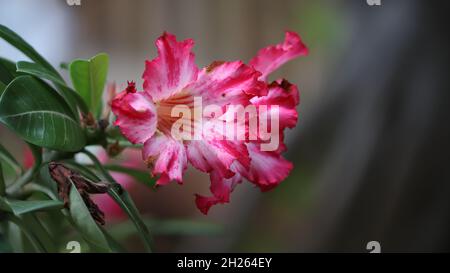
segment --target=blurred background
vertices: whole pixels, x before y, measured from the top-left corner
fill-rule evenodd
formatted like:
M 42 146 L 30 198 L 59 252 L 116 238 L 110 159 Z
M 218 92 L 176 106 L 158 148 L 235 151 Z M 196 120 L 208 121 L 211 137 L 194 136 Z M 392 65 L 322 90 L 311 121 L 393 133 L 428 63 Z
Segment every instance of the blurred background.
M 450 172 L 449 125 L 450 111 L 449 46 L 446 29 L 448 13 L 444 1 L 381 0 L 381 6 L 369 6 L 365 0 L 214 0 L 81 0 L 81 6 L 69 6 L 65 0 L 0 0 L 0 22 L 20 34 L 54 65 L 77 58 L 88 58 L 103 51 L 110 55 L 109 81 L 123 88 L 127 80 L 136 80 L 140 86 L 145 60 L 156 56 L 154 41 L 165 31 L 176 34 L 179 39 L 194 38 L 197 66 L 202 67 L 216 60 L 250 60 L 260 48 L 282 41 L 285 29 L 298 32 L 310 49 L 310 55 L 290 62 L 273 75 L 272 79 L 283 77 L 299 86 L 301 93 L 300 118 L 298 126 L 287 133 L 288 151 L 286 157 L 296 165 L 289 178 L 272 191 L 263 194 L 249 183 L 243 183 L 233 192 L 230 204 L 214 206 L 206 217 L 195 208 L 194 193 L 208 193 L 209 181 L 207 176 L 191 169 L 187 173 L 184 186 L 173 184 L 154 191 L 131 181 L 128 186 L 141 211 L 154 219 L 173 220 L 172 226 L 182 219 L 212 225 L 218 228 L 211 231 L 180 235 L 163 234 L 156 236 L 157 252 L 367 252 L 366 245 L 369 241 L 379 241 L 383 252 L 425 252 L 450 250 Z M 25 146 L 7 129 L 0 127 L 0 142 L 25 161 Z M 16 61 L 26 58 L 0 40 L 0 55 Z M 134 252 L 143 250 L 136 237 L 128 236 L 123 238 Z M 122 160 L 129 163 L 141 156 L 132 153 Z M 119 218 L 106 220 L 109 224 L 123 221 Z

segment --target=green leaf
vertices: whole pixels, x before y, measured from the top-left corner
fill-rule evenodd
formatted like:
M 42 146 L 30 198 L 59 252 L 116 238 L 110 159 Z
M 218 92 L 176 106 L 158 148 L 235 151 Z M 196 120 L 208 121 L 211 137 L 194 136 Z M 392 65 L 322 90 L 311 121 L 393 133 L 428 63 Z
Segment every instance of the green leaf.
M 75 89 L 85 101 L 92 113 L 99 114 L 101 109 L 101 105 L 103 92 L 106 82 L 109 62 L 109 58 L 107 54 L 101 53 L 88 60 L 76 60 L 71 63 L 69 68 L 72 82 Z
M 4 90 L 5 90 L 6 86 L 7 85 L 3 84 L 4 83 L 0 81 L 0 97 L 2 95 Z
M 103 167 L 108 170 L 114 172 L 118 172 L 129 175 L 137 181 L 151 188 L 154 188 L 156 184 L 156 179 L 151 178 L 148 172 L 133 168 L 121 166 L 119 165 L 106 165 Z
M 117 253 L 123 253 L 127 252 L 125 248 L 112 236 L 107 231 L 102 228 L 103 234 L 104 234 L 109 246 L 110 246 L 111 250 Z
M 10 82 L 18 75 L 16 71 L 16 65 L 12 62 L 6 59 L 0 57 L 0 82 L 4 85 L 6 86 Z
M 137 229 L 140 235 L 143 239 L 149 252 L 151 251 L 150 245 L 152 240 L 151 241 L 150 235 L 147 228 L 140 218 L 140 214 L 129 195 L 124 191 L 120 195 L 116 189 L 111 189 L 108 193 L 119 205 L 123 210 L 132 220 L 132 222 Z M 98 182 L 102 180 L 91 170 L 85 166 L 70 160 L 66 160 L 62 162 L 68 167 L 78 172 L 88 179 L 94 182 Z M 109 235 L 105 233 L 105 236 L 111 248 L 115 250 L 120 250 L 120 246 L 109 238 Z
M 39 64 L 29 62 L 21 61 L 17 63 L 17 72 L 19 72 L 27 74 L 51 81 L 56 87 L 58 92 L 66 101 L 71 108 L 73 115 L 76 119 L 74 120 L 78 121 L 78 116 L 77 105 L 83 113 L 88 113 L 88 108 L 83 100 L 78 93 L 68 87 L 64 81 L 59 75 L 52 71 L 47 69 Z
M 13 46 L 19 50 L 32 60 L 46 68 L 46 69 L 54 72 L 54 73 L 59 75 L 58 73 L 49 62 L 42 57 L 33 47 L 24 40 L 17 34 L 10 29 L 5 26 L 0 24 L 0 38 L 2 38 Z
M 77 230 L 81 233 L 84 239 L 89 244 L 93 251 L 98 252 L 111 252 L 108 242 L 106 238 L 101 229 L 93 219 L 82 198 L 76 188 L 74 184 L 72 183 L 70 194 L 70 214 L 73 221 L 76 226 Z
M 12 215 L 8 215 L 8 219 L 21 229 L 19 230 L 24 233 L 34 247 L 37 252 L 46 252 L 45 247 L 43 244 L 33 231 L 33 230 L 29 228 L 29 226 L 25 224 L 21 218 Z
M 44 164 L 41 170 L 40 176 L 40 181 L 44 186 L 32 184 L 28 186 L 32 186 L 33 190 L 40 192 L 46 195 L 53 200 L 57 199 L 55 192 L 56 192 L 56 185 L 50 176 L 48 169 L 48 165 Z M 74 213 L 79 213 L 74 211 L 66 210 L 62 210 L 61 212 L 64 217 L 74 226 L 84 239 L 90 246 L 93 251 L 106 252 L 102 247 L 98 248 L 98 243 L 89 241 L 90 236 L 95 236 L 96 228 L 92 227 L 94 230 L 92 234 L 84 229 L 84 226 L 77 223 L 72 215 Z M 117 241 L 113 238 L 101 227 L 97 226 L 100 229 L 108 243 L 110 250 L 107 251 L 124 252 L 124 250 Z M 83 170 L 87 170 L 87 172 L 91 172 L 90 170 L 83 166 L 73 162 L 67 161 L 62 161 L 66 166 L 70 168 L 80 172 L 85 177 L 85 173 L 81 171 L 73 166 L 81 166 Z M 86 205 L 78 204 L 83 207 L 82 213 L 86 215 L 85 209 Z M 92 181 L 99 181 L 98 177 L 96 177 L 94 173 L 93 176 Z M 88 217 L 92 218 L 90 212 Z M 50 214 L 51 212 L 46 213 Z M 80 216 L 81 218 L 84 216 Z
M 108 193 L 116 202 L 129 217 L 133 223 L 143 241 L 147 251 L 151 253 L 152 249 L 153 241 L 149 232 L 148 227 L 144 223 L 141 218 L 141 216 L 133 201 L 129 195 L 125 190 L 119 191 L 112 186 L 108 191 Z
M 60 94 L 63 93 L 65 94 L 65 97 L 68 102 L 69 100 L 71 104 L 76 105 L 77 105 L 82 113 L 87 114 L 89 111 L 89 109 L 83 98 L 75 91 L 65 85 L 63 86 L 57 86 L 60 91 Z M 77 112 L 77 116 L 78 118 L 78 114 Z
M 19 173 L 23 171 L 22 167 L 17 161 L 10 153 L 1 143 L 0 146 L 0 161 L 2 161 L 12 167 L 16 173 Z
M 59 80 L 55 81 L 52 80 L 55 84 L 59 84 L 56 82 L 64 82 L 63 86 L 65 85 L 64 81 L 62 77 L 52 65 L 44 58 L 29 44 L 18 35 L 14 32 L 5 26 L 0 24 L 0 38 L 2 38 L 27 56 L 37 64 L 41 66 L 48 74 L 52 74 L 54 79 L 55 78 Z M 66 92 L 62 89 L 58 88 L 58 91 L 60 91 L 60 95 L 65 99 L 71 109 L 73 113 L 76 113 L 76 101 L 71 94 Z M 75 120 L 77 120 L 79 116 L 75 116 Z M 11 63 L 7 65 L 11 68 Z M 15 64 L 14 66 L 14 72 L 16 69 Z M 0 76 L 1 74 L 1 66 L 0 68 Z M 4 83 L 5 85 L 9 82 Z
M 59 200 L 56 195 L 57 195 L 57 184 L 53 179 L 50 174 L 49 169 L 49 163 L 43 163 L 40 168 L 39 171 L 38 175 L 36 177 L 36 183 L 38 183 L 38 184 L 43 186 L 44 188 L 40 191 L 45 194 L 50 198 L 55 200 Z M 35 183 L 31 183 L 31 184 L 35 184 Z
M 24 224 L 32 230 L 34 234 L 38 237 L 42 245 L 45 249 L 45 252 L 56 253 L 57 249 L 55 241 L 43 225 L 42 223 L 37 216 L 38 215 L 33 214 L 29 213 L 31 214 L 22 215 L 22 220 Z
M 2 227 L 3 234 L 4 234 L 11 247 L 11 251 L 14 253 L 23 253 L 24 251 L 24 235 L 19 226 L 15 224 L 11 221 L 1 221 L 0 224 Z
M 0 121 L 20 136 L 26 141 L 38 146 L 63 151 L 77 151 L 84 147 L 86 142 L 84 133 L 81 127 L 74 119 L 67 105 L 57 93 L 49 86 L 43 82 L 30 76 L 20 76 L 12 81 L 8 86 L 0 98 Z
M 53 200 L 41 200 L 37 201 L 33 200 L 26 201 L 16 200 L 10 200 L 6 198 L 0 198 L 0 209 L 4 211 L 10 212 L 17 216 L 27 213 L 55 209 L 63 209 L 63 204 L 61 201 Z
M 152 253 L 152 248 L 153 242 L 149 231 L 147 227 L 142 220 L 139 210 L 136 207 L 133 201 L 130 197 L 126 190 L 121 187 L 110 174 L 103 166 L 95 156 L 95 155 L 85 149 L 82 151 L 92 160 L 96 168 L 100 171 L 102 175 L 107 181 L 111 183 L 111 187 L 108 191 L 108 193 L 122 209 L 128 216 L 135 226 L 136 229 L 144 244 L 147 251 Z
M 47 79 L 53 82 L 61 85 L 65 85 L 65 83 L 58 75 L 42 66 L 38 64 L 30 62 L 23 61 L 19 61 L 16 65 L 17 69 L 17 72 L 22 72 L 28 74 L 33 75 L 40 78 Z

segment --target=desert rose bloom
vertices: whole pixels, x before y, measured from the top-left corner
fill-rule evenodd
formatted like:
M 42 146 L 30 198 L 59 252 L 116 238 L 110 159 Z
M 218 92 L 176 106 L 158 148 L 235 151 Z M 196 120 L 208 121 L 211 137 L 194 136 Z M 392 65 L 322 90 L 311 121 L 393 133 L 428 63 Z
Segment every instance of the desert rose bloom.
M 147 61 L 143 76 L 143 91 L 137 91 L 134 83 L 129 83 L 128 87 L 116 96 L 112 103 L 112 110 L 117 118 L 115 123 L 130 142 L 144 144 L 142 152 L 143 159 L 151 168 L 151 175 L 158 176 L 157 185 L 164 185 L 174 180 L 181 184 L 188 162 L 197 169 L 210 174 L 212 195 L 208 197 L 196 195 L 196 205 L 205 215 L 212 205 L 229 202 L 231 192 L 244 178 L 258 186 L 263 191 L 270 190 L 287 177 L 294 166 L 280 155 L 287 149 L 283 143 L 275 150 L 265 151 L 260 147 L 267 141 L 258 134 L 256 138 L 234 139 L 224 138 L 224 132 L 216 129 L 227 119 L 230 105 L 265 107 L 254 116 L 246 117 L 246 122 L 253 118 L 259 121 L 272 117 L 272 111 L 277 110 L 279 125 L 277 135 L 282 142 L 285 129 L 295 127 L 297 120 L 296 107 L 299 103 L 299 94 L 296 86 L 283 79 L 277 80 L 271 83 L 266 82 L 267 76 L 286 62 L 307 53 L 307 49 L 295 32 L 287 32 L 283 43 L 262 49 L 248 65 L 240 61 L 228 62 L 216 61 L 207 67 L 199 70 L 195 64 L 195 57 L 191 50 L 194 44 L 192 39 L 177 41 L 174 35 L 165 32 L 156 42 L 158 56 L 151 61 Z M 196 112 L 195 98 L 202 98 L 202 108 L 210 106 L 219 107 L 223 115 L 219 117 L 203 113 L 200 119 L 173 116 L 173 108 L 180 105 L 187 106 L 192 112 Z M 182 127 L 189 135 L 202 123 L 201 137 L 192 139 L 179 139 L 173 135 L 172 128 L 180 118 L 189 125 Z

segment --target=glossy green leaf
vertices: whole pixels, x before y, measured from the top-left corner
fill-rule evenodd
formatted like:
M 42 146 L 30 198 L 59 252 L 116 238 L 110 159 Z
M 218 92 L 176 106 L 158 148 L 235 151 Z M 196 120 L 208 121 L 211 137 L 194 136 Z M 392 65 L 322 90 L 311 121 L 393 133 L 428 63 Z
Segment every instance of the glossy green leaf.
M 40 65 L 35 63 L 23 61 L 20 61 L 16 64 L 17 72 L 22 72 L 28 74 L 33 75 L 40 78 L 47 79 L 53 82 L 61 85 L 65 85 L 65 82 L 56 74 L 50 70 L 49 70 L 43 66 Z
M 2 38 L 13 46 L 19 50 L 32 60 L 37 63 L 41 65 L 47 69 L 54 72 L 54 73 L 59 75 L 58 73 L 48 61 L 44 58 L 29 44 L 17 34 L 10 29 L 5 26 L 0 24 L 0 38 Z
M 60 92 L 60 94 L 63 93 L 66 100 L 70 102 L 70 104 L 78 106 L 81 112 L 86 114 L 89 112 L 89 108 L 84 100 L 77 92 L 70 88 L 65 85 L 58 85 L 57 87 Z M 78 118 L 78 114 L 77 112 L 77 116 Z
M 100 228 L 92 217 L 81 196 L 74 185 L 72 184 L 70 195 L 70 214 L 73 221 L 76 226 L 77 230 L 81 233 L 84 239 L 89 244 L 93 251 L 98 252 L 111 252 L 108 242 L 105 236 Z
M 128 216 L 133 223 L 143 241 L 147 251 L 152 252 L 153 241 L 149 232 L 148 228 L 142 220 L 140 213 L 133 201 L 129 195 L 125 190 L 121 190 L 121 192 L 113 187 L 111 187 L 108 193 L 116 202 Z
M 76 60 L 71 63 L 69 68 L 72 82 L 75 89 L 85 101 L 92 113 L 98 114 L 100 111 L 103 92 L 106 82 L 109 62 L 109 58 L 107 54 L 101 53 L 88 60 Z
M 46 229 L 42 223 L 37 216 L 37 215 L 30 213 L 31 214 L 26 214 L 21 216 L 23 222 L 29 229 L 33 231 L 33 232 L 40 241 L 45 250 L 45 252 L 54 253 L 58 250 L 57 249 L 55 241 Z
M 42 79 L 50 80 L 56 87 L 58 93 L 63 97 L 70 107 L 74 116 L 78 122 L 78 112 L 77 108 L 78 106 L 83 113 L 88 113 L 88 108 L 83 100 L 78 93 L 68 87 L 64 81 L 59 75 L 52 71 L 47 69 L 39 64 L 23 61 L 17 62 L 17 71 L 26 74 L 32 75 Z
M 64 83 L 62 86 L 66 86 L 65 85 L 64 81 L 62 77 L 52 65 L 44 58 L 29 44 L 22 38 L 10 29 L 5 26 L 0 24 L 0 38 L 2 38 L 13 46 L 15 47 L 40 66 L 48 73 L 46 74 L 51 74 L 54 79 L 57 79 L 57 81 L 51 80 L 57 85 L 59 81 Z M 70 108 L 71 108 L 72 112 L 76 114 L 76 98 L 73 98 L 73 95 L 72 95 L 61 88 L 57 88 L 60 94 L 66 101 Z M 78 120 L 78 116 L 76 116 L 74 120 Z M 14 72 L 16 68 L 14 64 Z M 8 65 L 10 68 L 11 66 L 9 63 Z M 1 66 L 0 68 L 0 75 L 1 73 Z
M 12 62 L 6 59 L 0 57 L 0 82 L 4 85 L 6 86 L 10 82 L 18 75 L 16 71 L 16 65 Z
M 87 113 L 87 107 L 82 98 L 75 92 L 65 85 L 57 84 L 59 83 L 54 83 L 56 87 L 56 90 L 60 96 L 64 98 L 65 102 L 67 103 L 70 108 L 72 115 L 78 124 L 80 120 L 79 117 L 78 107 L 83 113 Z
M 4 211 L 10 212 L 17 216 L 27 213 L 55 209 L 63 209 L 63 204 L 61 201 L 53 200 L 31 200 L 27 201 L 17 200 L 10 200 L 6 198 L 0 198 L 0 209 Z
M 84 147 L 86 142 L 84 132 L 80 126 L 74 119 L 71 112 L 63 99 L 49 86 L 43 82 L 30 76 L 20 76 L 12 81 L 8 86 L 0 98 L 0 121 L 28 142 L 38 146 L 63 151 L 77 151 Z
M 6 86 L 7 85 L 3 84 L 4 83 L 0 81 L 0 97 L 2 95 L 4 90 L 5 90 Z

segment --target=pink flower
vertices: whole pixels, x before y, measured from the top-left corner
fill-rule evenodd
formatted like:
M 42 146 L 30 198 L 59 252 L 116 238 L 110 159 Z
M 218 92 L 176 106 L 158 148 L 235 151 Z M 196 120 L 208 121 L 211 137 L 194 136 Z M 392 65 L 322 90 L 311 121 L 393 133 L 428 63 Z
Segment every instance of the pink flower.
M 208 197 L 196 195 L 196 205 L 205 215 L 212 205 L 229 202 L 231 192 L 244 178 L 258 186 L 263 191 L 270 190 L 287 177 L 294 166 L 280 155 L 287 149 L 282 142 L 284 137 L 284 129 L 294 127 L 298 119 L 296 107 L 299 103 L 298 87 L 282 79 L 267 84 L 266 79 L 269 74 L 288 61 L 301 55 L 307 55 L 307 49 L 295 32 L 287 32 L 283 43 L 260 50 L 257 56 L 247 65 L 240 61 L 228 62 L 216 61 L 207 67 L 199 70 L 195 64 L 195 57 L 191 50 L 194 44 L 193 40 L 177 41 L 174 35 L 165 32 L 156 42 L 158 56 L 151 61 L 147 61 L 143 77 L 143 91 L 137 91 L 133 82 L 112 101 L 112 111 L 117 117 L 115 124 L 130 142 L 145 144 L 142 151 L 143 159 L 151 168 L 151 175 L 158 176 L 157 185 L 164 185 L 173 180 L 181 184 L 188 162 L 199 170 L 210 174 L 212 196 Z M 224 132 L 220 129 L 229 119 L 231 105 L 259 107 L 255 115 L 246 116 L 243 122 L 235 125 L 245 127 L 245 139 L 224 137 Z M 261 147 L 268 143 L 259 130 L 253 138 L 246 125 L 252 121 L 261 122 L 276 115 L 279 120 L 279 128 L 270 126 L 268 133 L 276 135 L 282 141 L 276 150 L 266 151 Z M 201 112 L 200 117 L 196 116 L 198 96 L 203 108 L 214 107 L 222 112 L 218 116 Z M 180 121 L 183 126 L 182 133 L 200 138 L 179 138 L 174 136 L 173 129 Z M 174 108 L 183 105 L 189 111 L 181 116 L 173 116 Z M 236 122 L 232 112 L 231 121 Z

